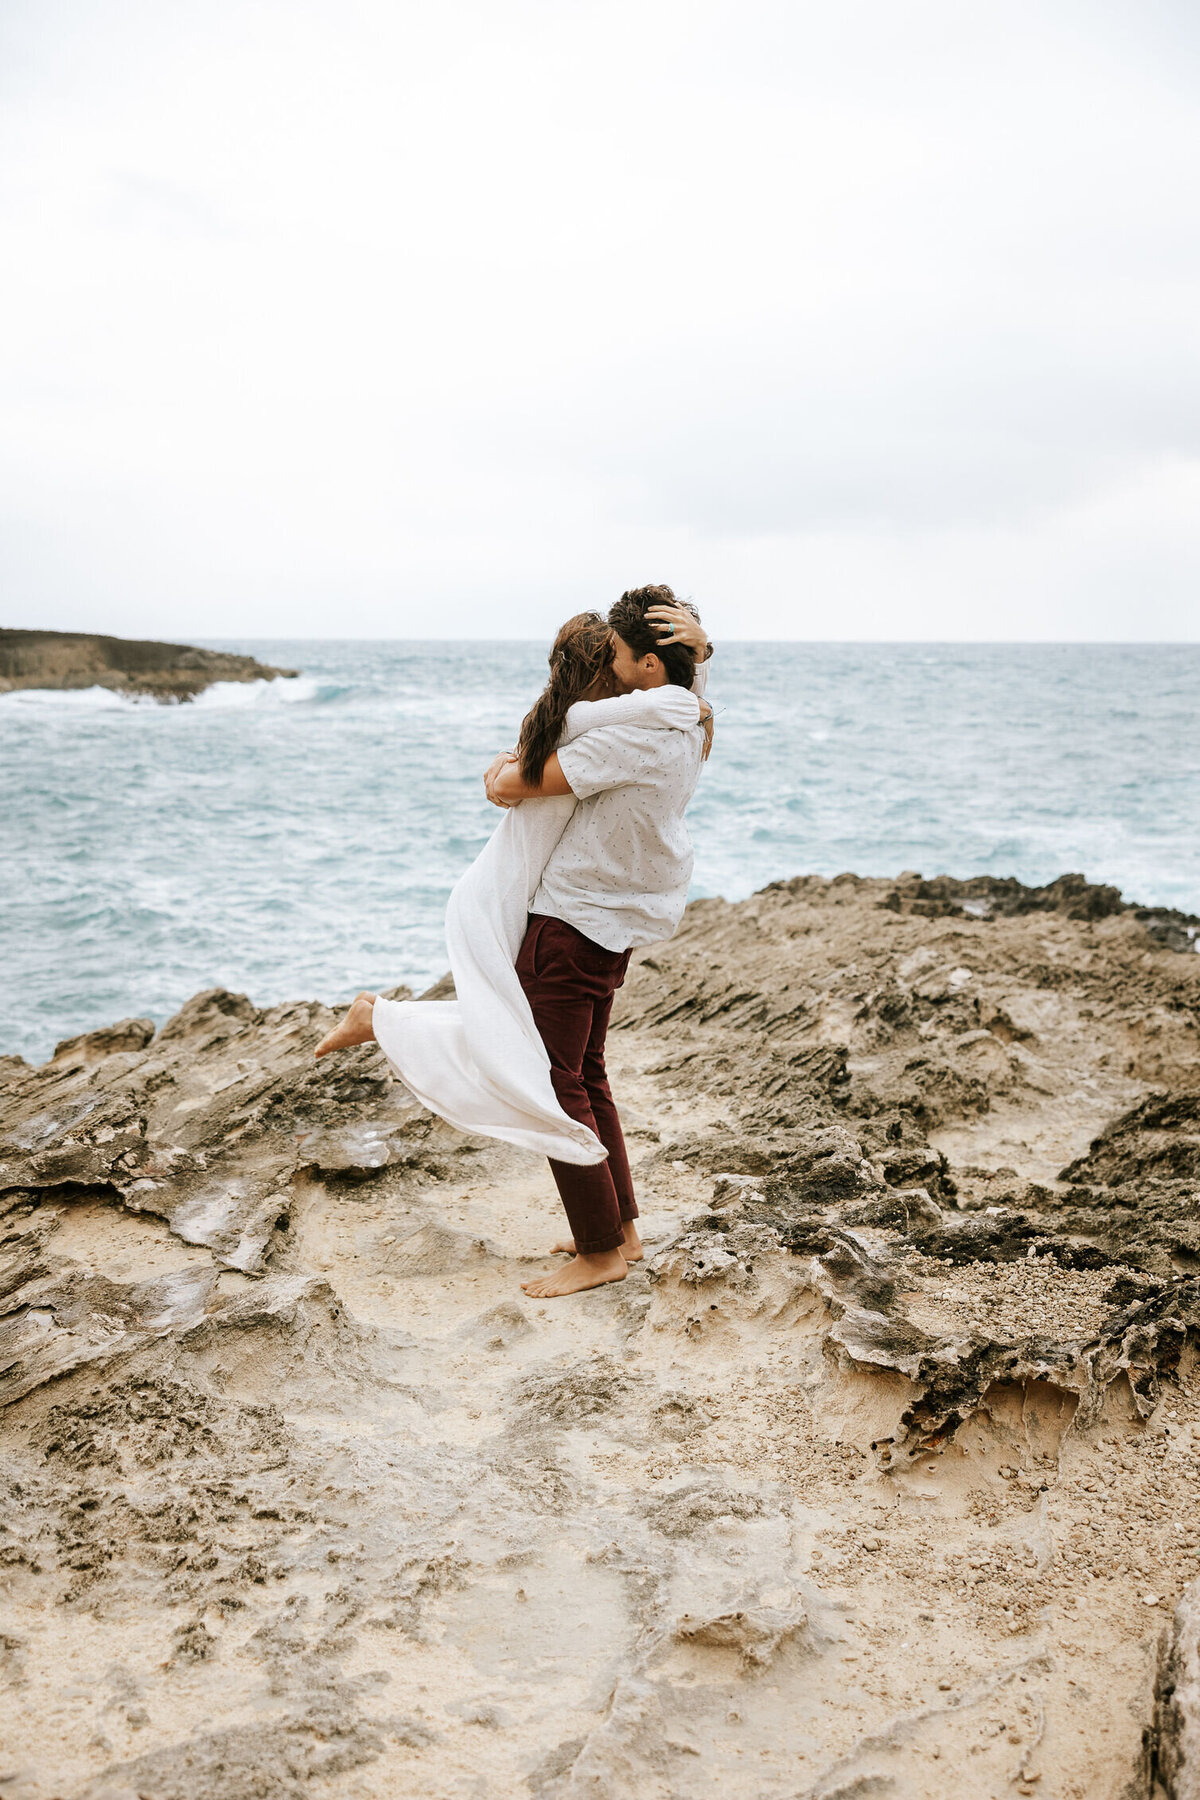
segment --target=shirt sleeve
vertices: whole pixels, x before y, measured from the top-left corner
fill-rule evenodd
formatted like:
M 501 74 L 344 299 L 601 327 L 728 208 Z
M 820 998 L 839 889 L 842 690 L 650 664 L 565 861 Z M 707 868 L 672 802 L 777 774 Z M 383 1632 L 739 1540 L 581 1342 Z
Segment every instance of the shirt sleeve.
M 696 663 L 694 679 L 690 690 L 693 695 L 704 697 L 707 685 L 709 665 L 712 659 L 708 657 L 705 661 Z
M 660 769 L 666 745 L 672 740 L 662 731 L 620 724 L 589 730 L 569 744 L 563 744 L 558 751 L 559 764 L 572 792 L 581 800 L 615 787 L 651 783 Z
M 698 723 L 699 715 L 696 692 L 669 684 L 665 686 L 599 700 L 576 702 L 567 712 L 562 743 L 570 743 L 584 732 L 607 726 L 629 724 L 651 729 L 690 729 Z

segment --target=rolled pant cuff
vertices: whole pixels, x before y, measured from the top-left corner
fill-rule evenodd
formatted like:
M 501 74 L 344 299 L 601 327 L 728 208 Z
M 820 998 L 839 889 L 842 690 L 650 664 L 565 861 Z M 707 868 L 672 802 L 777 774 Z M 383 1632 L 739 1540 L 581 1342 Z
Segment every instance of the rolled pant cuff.
M 584 1255 L 598 1255 L 618 1248 L 624 1240 L 622 1231 L 618 1230 L 595 1239 L 591 1239 L 586 1242 L 581 1242 L 576 1238 L 576 1253 Z

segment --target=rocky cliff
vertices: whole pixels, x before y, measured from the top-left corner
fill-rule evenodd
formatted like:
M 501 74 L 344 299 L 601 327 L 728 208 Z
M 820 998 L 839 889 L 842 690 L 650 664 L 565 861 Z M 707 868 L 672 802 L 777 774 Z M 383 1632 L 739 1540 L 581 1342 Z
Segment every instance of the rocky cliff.
M 165 700 L 187 700 L 217 681 L 247 681 L 297 673 L 261 664 L 251 657 L 179 645 L 125 639 L 109 636 L 0 628 L 0 693 L 21 689 L 78 689 L 100 686 L 119 692 Z
M 312 1001 L 262 1010 L 225 991 L 199 995 L 162 1029 L 136 1018 L 63 1044 L 43 1069 L 0 1061 L 0 1673 L 5 1800 L 291 1800 L 299 1795 L 792 1800 L 875 1794 L 934 1800 L 1015 1793 L 1097 1800 L 1195 1792 L 1200 1548 L 1200 973 L 1192 920 L 1124 907 L 1110 889 L 843 878 L 782 883 L 739 905 L 696 903 L 673 942 L 635 958 L 609 1044 L 642 1196 L 649 1257 L 624 1283 L 566 1302 L 529 1302 L 519 1288 L 560 1225 L 552 1184 L 535 1158 L 445 1128 L 395 1086 L 374 1046 L 314 1065 L 310 1052 L 333 1015 Z

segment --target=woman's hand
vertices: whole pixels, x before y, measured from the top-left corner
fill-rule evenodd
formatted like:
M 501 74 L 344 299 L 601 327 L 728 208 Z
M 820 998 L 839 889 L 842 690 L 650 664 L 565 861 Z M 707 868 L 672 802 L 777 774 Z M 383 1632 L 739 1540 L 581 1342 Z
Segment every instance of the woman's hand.
M 698 661 L 706 661 L 713 650 L 703 627 L 689 608 L 680 605 L 657 604 L 646 609 L 646 621 L 657 630 L 660 643 L 678 643 L 693 651 Z
M 705 745 L 702 759 L 707 760 L 711 752 L 714 735 L 714 714 L 711 705 L 701 697 L 699 719 L 704 735 Z

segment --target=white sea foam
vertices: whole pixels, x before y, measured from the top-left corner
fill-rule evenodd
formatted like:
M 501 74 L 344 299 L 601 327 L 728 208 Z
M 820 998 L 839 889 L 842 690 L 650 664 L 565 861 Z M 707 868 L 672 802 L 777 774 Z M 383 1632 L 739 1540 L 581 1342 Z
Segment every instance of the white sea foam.
M 321 700 L 323 692 L 322 684 L 313 678 L 304 676 L 261 678 L 246 682 L 224 681 L 215 682 L 195 696 L 191 704 L 198 708 L 239 708 L 308 703 Z
M 97 685 L 88 688 L 59 690 L 23 689 L 0 694 L 0 704 L 9 707 L 66 708 L 81 711 L 95 710 L 116 711 L 132 706 L 152 706 L 157 703 L 150 696 L 131 696 Z
M 280 676 L 243 682 L 231 681 L 214 682 L 185 704 L 196 707 L 225 709 L 299 704 L 317 701 L 338 690 L 333 686 L 305 676 L 289 677 Z M 152 696 L 131 694 L 96 685 L 80 689 L 22 689 L 0 695 L 0 705 L 79 710 L 119 711 L 131 708 L 155 707 L 163 703 Z

